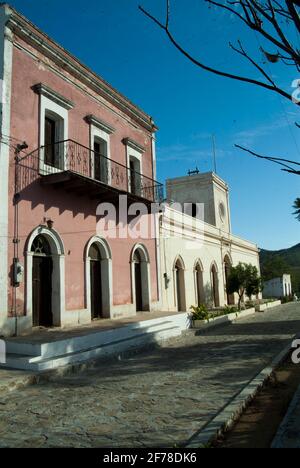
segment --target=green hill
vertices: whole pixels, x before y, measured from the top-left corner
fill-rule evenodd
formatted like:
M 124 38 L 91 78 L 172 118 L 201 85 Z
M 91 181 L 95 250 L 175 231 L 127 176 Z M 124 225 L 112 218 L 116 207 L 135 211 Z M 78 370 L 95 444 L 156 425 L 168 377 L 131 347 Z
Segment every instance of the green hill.
M 278 277 L 285 273 L 291 274 L 292 278 L 293 290 L 299 294 L 300 290 L 300 243 L 288 249 L 285 249 L 277 251 L 270 251 L 262 249 L 260 253 L 260 259 L 262 275 L 265 280 L 268 280 L 273 278 Z

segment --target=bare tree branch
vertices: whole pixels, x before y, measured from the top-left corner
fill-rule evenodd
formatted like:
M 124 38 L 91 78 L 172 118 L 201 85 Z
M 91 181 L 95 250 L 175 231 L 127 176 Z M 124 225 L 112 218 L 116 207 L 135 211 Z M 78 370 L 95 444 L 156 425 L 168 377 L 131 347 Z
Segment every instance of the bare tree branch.
M 241 76 L 231 73 L 216 69 L 201 62 L 190 54 L 188 51 L 183 48 L 175 38 L 173 34 L 171 33 L 169 25 L 170 7 L 170 0 L 167 0 L 167 6 L 168 16 L 165 25 L 160 21 L 153 15 L 140 5 L 139 7 L 140 11 L 164 31 L 170 41 L 175 47 L 178 50 L 187 58 L 193 63 L 202 69 L 220 76 L 243 82 L 252 84 L 275 92 L 289 100 L 292 101 L 292 96 L 274 84 L 270 84 L 247 77 Z M 253 60 L 253 65 L 254 63 L 257 68 L 258 66 Z M 268 81 L 270 82 L 270 77 L 268 77 Z M 300 103 L 296 104 L 300 106 Z M 205 0 L 210 1 L 212 0 Z
M 239 54 L 243 56 L 251 62 L 262 74 L 275 88 L 276 86 L 276 85 L 274 81 L 271 78 L 264 70 L 264 69 L 255 62 L 246 52 L 242 45 L 241 41 L 239 40 L 238 42 L 240 49 L 238 49 L 235 47 L 230 43 L 229 44 L 232 49 Z
M 300 20 L 299 15 L 294 5 L 294 3 L 297 3 L 290 0 L 286 0 L 286 4 L 289 12 L 294 21 L 296 26 L 297 26 L 299 33 L 300 31 Z M 298 5 L 299 7 L 299 3 L 300 3 L 299 1 Z
M 297 170 L 290 166 L 290 164 L 300 166 L 300 163 L 294 161 L 281 158 L 273 157 L 263 156 L 240 145 L 236 144 L 235 147 L 241 149 L 241 150 L 250 154 L 260 159 L 266 160 L 280 165 L 284 168 L 284 171 L 296 174 L 300 173 L 300 171 L 295 171 Z

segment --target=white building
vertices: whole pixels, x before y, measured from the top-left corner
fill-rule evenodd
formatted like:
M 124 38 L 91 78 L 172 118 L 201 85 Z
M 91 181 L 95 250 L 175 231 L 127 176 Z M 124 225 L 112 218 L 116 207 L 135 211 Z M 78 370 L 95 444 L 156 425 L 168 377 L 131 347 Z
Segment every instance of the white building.
M 263 295 L 266 298 L 278 298 L 287 297 L 292 295 L 291 275 L 287 274 L 285 274 L 281 277 L 275 278 L 268 281 L 264 282 L 264 286 Z
M 226 289 L 226 280 L 230 267 L 236 265 L 240 262 L 253 264 L 260 272 L 258 247 L 254 244 L 235 236 L 231 232 L 229 193 L 228 185 L 214 173 L 204 173 L 191 176 L 178 178 L 167 181 L 167 202 L 190 203 L 193 207 L 191 215 L 184 214 L 175 207 L 167 207 L 160 219 L 160 241 L 162 284 L 162 300 L 164 310 L 173 311 L 182 311 L 189 310 L 192 305 L 206 304 L 210 306 L 219 307 L 237 303 L 237 297 L 228 295 Z M 195 204 L 202 204 L 203 216 L 202 221 L 195 217 L 197 208 L 201 211 L 201 207 Z

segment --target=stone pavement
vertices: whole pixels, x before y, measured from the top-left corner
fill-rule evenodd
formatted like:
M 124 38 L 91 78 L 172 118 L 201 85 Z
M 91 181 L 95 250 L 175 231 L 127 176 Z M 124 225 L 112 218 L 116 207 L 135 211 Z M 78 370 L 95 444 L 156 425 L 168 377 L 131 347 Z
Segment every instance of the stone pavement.
M 0 447 L 174 447 L 186 443 L 194 433 L 209 422 L 255 376 L 283 349 L 300 330 L 300 305 L 292 303 L 242 320 L 231 326 L 222 326 L 200 335 L 191 331 L 161 348 L 120 361 L 109 361 L 81 374 L 58 378 L 0 396 Z
M 286 448 L 284 449 L 293 448 L 300 448 L 300 387 L 299 387 L 291 403 L 286 416 L 283 421 L 277 433 L 272 445 L 272 448 Z

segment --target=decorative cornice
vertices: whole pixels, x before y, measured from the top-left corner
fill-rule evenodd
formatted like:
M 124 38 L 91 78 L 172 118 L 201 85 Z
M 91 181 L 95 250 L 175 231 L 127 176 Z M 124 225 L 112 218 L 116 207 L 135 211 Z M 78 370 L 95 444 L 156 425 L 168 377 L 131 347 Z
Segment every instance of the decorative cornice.
M 158 130 L 152 118 L 141 110 L 128 99 L 116 90 L 95 73 L 82 63 L 75 57 L 40 30 L 26 18 L 9 6 L 9 18 L 6 25 L 13 32 L 64 70 L 68 72 L 98 94 L 114 105 L 140 125 L 153 134 Z
M 123 141 L 124 145 L 128 146 L 137 151 L 141 153 L 145 153 L 146 150 L 145 147 L 144 147 L 132 139 L 130 138 L 124 138 Z
M 42 95 L 53 101 L 60 106 L 63 107 L 68 110 L 72 109 L 74 107 L 74 103 L 71 101 L 65 98 L 60 94 L 53 90 L 49 87 L 42 83 L 38 83 L 40 84 L 37 84 L 32 87 L 33 91 L 40 95 Z
M 111 134 L 115 132 L 115 128 L 114 128 L 102 120 L 98 118 L 93 115 L 87 115 L 85 119 L 89 124 L 93 125 L 106 133 Z

